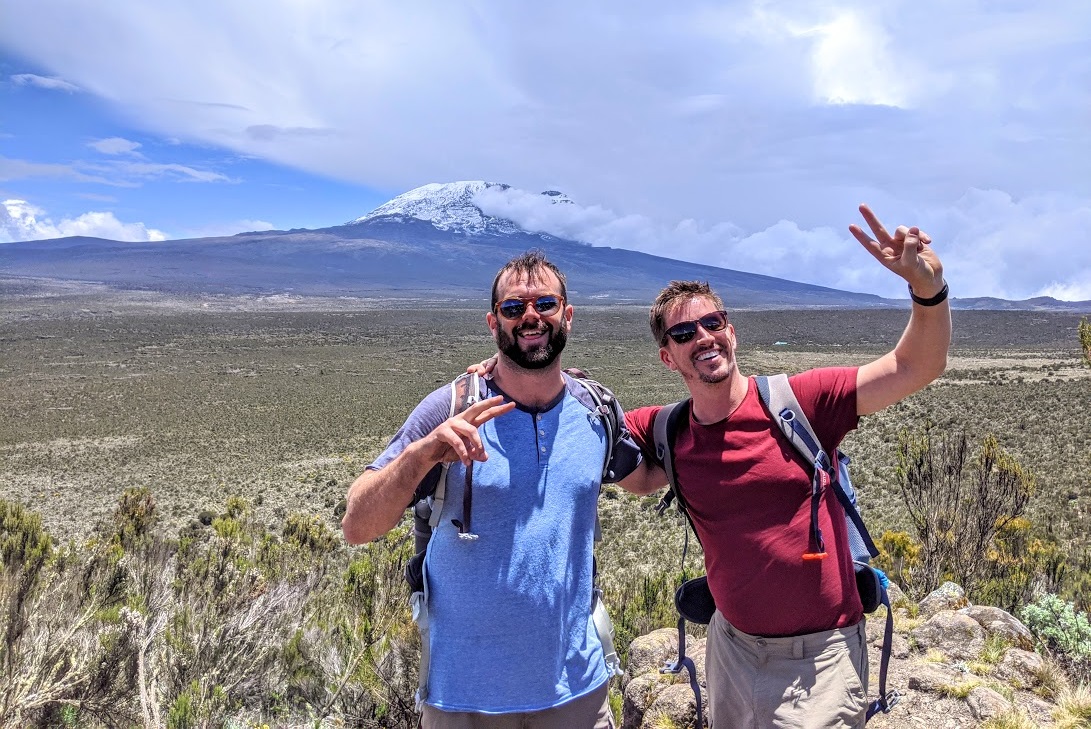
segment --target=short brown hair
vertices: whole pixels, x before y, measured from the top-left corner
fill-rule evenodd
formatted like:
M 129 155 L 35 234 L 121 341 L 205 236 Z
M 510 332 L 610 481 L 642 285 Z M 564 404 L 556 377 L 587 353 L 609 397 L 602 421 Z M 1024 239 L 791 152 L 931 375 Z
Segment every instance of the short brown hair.
M 720 311 L 725 308 L 722 299 L 711 288 L 707 282 L 697 281 L 682 281 L 672 280 L 659 294 L 651 306 L 649 317 L 649 323 L 653 337 L 657 343 L 661 347 L 666 345 L 666 318 L 674 309 L 686 301 L 699 297 L 708 298 Z
M 544 252 L 539 249 L 532 249 L 512 259 L 497 272 L 492 287 L 490 309 L 494 309 L 498 303 L 498 291 L 500 280 L 505 274 L 524 275 L 530 284 L 539 281 L 543 270 L 551 271 L 558 279 L 561 289 L 559 295 L 567 303 L 566 277 L 556 266 L 546 258 Z

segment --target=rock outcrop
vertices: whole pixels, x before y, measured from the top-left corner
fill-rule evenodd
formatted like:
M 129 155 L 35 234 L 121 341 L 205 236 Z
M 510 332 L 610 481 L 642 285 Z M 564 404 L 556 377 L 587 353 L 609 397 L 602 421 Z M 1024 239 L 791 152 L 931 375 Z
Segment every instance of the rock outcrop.
M 1016 618 L 1000 608 L 971 605 L 960 586 L 947 582 L 916 605 L 899 590 L 894 604 L 895 623 L 887 690 L 898 690 L 903 697 L 889 714 L 876 716 L 868 725 L 869 729 L 891 729 L 909 726 L 976 727 L 988 721 L 1019 714 L 1038 724 L 1050 724 L 1054 706 L 1034 693 L 1045 673 L 1045 660 L 1035 652 L 1033 634 Z M 624 699 L 622 729 L 653 729 L 666 726 L 688 729 L 695 726 L 696 704 L 686 671 L 678 675 L 660 674 L 661 666 L 678 658 L 677 629 L 661 629 L 632 641 L 627 671 L 622 683 Z M 871 684 L 869 698 L 876 696 L 885 614 L 882 607 L 867 622 Z M 704 668 L 704 638 L 687 635 L 687 655 L 694 659 L 703 700 L 708 700 Z

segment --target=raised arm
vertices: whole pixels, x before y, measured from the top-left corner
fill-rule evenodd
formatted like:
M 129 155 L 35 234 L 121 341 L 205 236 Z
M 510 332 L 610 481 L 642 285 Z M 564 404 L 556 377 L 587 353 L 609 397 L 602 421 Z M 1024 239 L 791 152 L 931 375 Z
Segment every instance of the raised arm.
M 894 350 L 857 370 L 857 415 L 868 415 L 887 407 L 918 391 L 941 375 L 946 367 L 952 329 L 950 308 L 940 260 L 931 247 L 931 238 L 916 227 L 900 226 L 890 235 L 867 205 L 860 205 L 860 211 L 872 232 L 873 238 L 857 225 L 851 225 L 849 229 L 861 244 L 883 265 L 906 281 L 914 298 L 909 322 Z M 943 299 L 930 306 L 928 299 Z
M 348 491 L 346 512 L 342 519 L 342 531 L 349 544 L 365 543 L 384 534 L 395 526 L 412 498 L 417 486 L 436 464 L 457 461 L 468 465 L 473 461 L 485 461 L 488 457 L 483 446 L 478 429 L 482 424 L 513 409 L 515 402 L 503 403 L 503 396 L 496 396 L 477 403 L 446 420 L 424 437 L 410 444 L 391 462 L 380 470 L 367 470 L 356 479 Z

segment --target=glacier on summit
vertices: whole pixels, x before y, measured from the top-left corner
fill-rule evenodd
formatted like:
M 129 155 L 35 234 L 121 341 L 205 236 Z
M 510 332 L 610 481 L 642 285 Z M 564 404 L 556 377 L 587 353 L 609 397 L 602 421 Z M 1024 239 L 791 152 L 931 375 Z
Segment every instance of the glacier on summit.
M 347 225 L 361 224 L 379 219 L 400 220 L 411 218 L 428 221 L 441 230 L 472 235 L 485 233 L 496 234 L 509 234 L 523 232 L 522 228 L 511 220 L 485 214 L 475 201 L 484 192 L 506 192 L 512 188 L 508 184 L 480 181 L 458 181 L 447 183 L 429 183 L 397 196 L 363 216 L 351 221 Z M 570 199 L 561 192 L 550 190 L 541 193 L 553 203 L 572 203 Z

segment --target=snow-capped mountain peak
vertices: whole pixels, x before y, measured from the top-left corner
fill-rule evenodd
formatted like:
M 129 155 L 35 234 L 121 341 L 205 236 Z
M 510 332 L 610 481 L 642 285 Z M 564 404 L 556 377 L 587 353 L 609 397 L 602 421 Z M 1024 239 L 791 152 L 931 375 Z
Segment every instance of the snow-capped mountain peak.
M 365 223 L 380 218 L 414 218 L 430 222 L 439 229 L 467 234 L 494 233 L 503 234 L 521 232 L 520 226 L 513 221 L 485 214 L 475 201 L 483 192 L 504 192 L 511 189 L 511 185 L 482 181 L 460 181 L 447 183 L 429 183 L 399 195 L 349 224 Z M 570 199 L 561 192 L 550 190 L 541 194 L 550 197 L 552 203 L 572 203 Z

